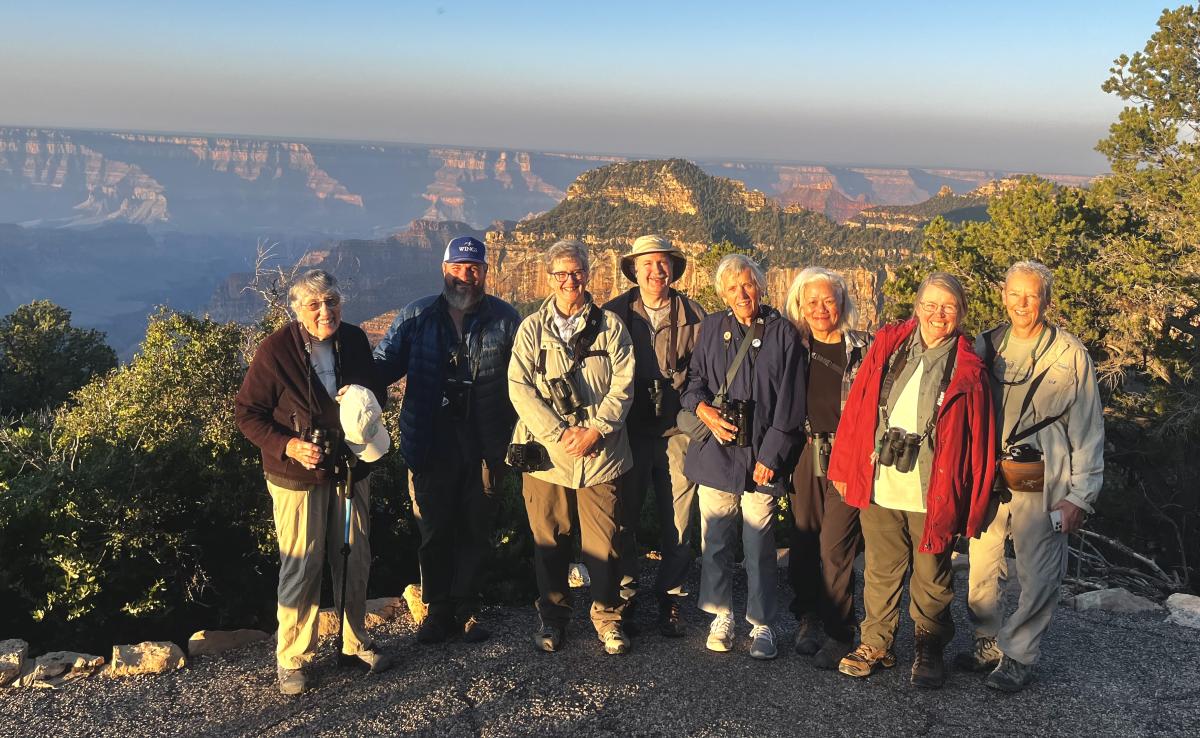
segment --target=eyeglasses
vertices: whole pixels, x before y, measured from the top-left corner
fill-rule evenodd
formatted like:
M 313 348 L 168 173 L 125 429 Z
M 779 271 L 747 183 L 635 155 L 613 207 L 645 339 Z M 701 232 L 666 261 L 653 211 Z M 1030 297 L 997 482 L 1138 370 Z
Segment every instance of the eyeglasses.
M 958 310 L 957 306 L 953 305 L 940 305 L 933 302 L 926 301 L 919 303 L 918 307 L 924 312 L 928 314 L 940 313 L 949 316 L 953 316 L 957 314 Z
M 310 312 L 318 312 L 323 306 L 331 310 L 340 306 L 342 298 L 338 295 L 333 295 L 317 300 L 312 300 L 301 304 L 304 309 Z
M 554 278 L 560 284 L 565 283 L 570 278 L 577 282 L 583 282 L 586 276 L 587 272 L 583 270 L 577 270 L 573 271 L 550 272 L 550 276 Z

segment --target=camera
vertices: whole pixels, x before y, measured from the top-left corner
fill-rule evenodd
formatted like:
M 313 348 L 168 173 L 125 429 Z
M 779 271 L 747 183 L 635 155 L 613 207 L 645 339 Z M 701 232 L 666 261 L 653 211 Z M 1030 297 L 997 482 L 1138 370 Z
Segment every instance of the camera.
M 821 478 L 826 477 L 832 451 L 833 433 L 822 432 L 812 434 L 811 441 L 813 446 L 812 457 L 814 476 Z
M 513 468 L 523 472 L 543 471 L 551 468 L 552 464 L 547 450 L 543 445 L 535 441 L 531 441 L 523 444 L 510 444 L 506 456 L 506 462 Z
M 1043 458 L 1042 452 L 1038 449 L 1028 444 L 1018 444 L 1008 448 L 1001 454 L 1000 459 L 1005 460 L 1024 463 L 1041 461 Z
M 655 379 L 637 379 L 635 386 L 635 397 L 634 408 L 636 412 L 636 418 L 642 420 L 664 418 L 665 410 L 664 404 L 665 392 L 668 383 L 666 379 L 657 378 Z
M 570 375 L 562 375 L 548 380 L 551 402 L 557 414 L 561 417 L 566 417 L 577 413 L 583 406 L 583 402 L 576 384 Z
M 453 421 L 464 421 L 468 418 L 470 411 L 470 398 L 472 386 L 471 380 L 461 380 L 449 377 L 446 382 L 443 395 L 442 406 L 447 409 Z
M 729 441 L 718 440 L 721 445 L 729 445 L 741 447 L 751 446 L 751 440 L 754 404 L 753 400 L 741 400 L 727 399 L 717 409 L 722 420 L 736 426 L 735 437 Z
M 903 428 L 890 427 L 881 438 L 877 450 L 878 459 L 881 466 L 891 466 L 901 473 L 908 473 L 915 467 L 922 439 L 921 435 L 906 432 Z

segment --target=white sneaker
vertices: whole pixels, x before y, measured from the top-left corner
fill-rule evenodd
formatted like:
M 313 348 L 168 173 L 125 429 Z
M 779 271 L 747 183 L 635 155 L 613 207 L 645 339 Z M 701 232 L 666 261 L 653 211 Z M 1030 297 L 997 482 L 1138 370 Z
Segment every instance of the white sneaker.
M 777 648 L 775 642 L 775 637 L 772 628 L 768 625 L 757 625 L 752 628 L 750 635 L 752 642 L 750 652 L 750 656 L 757 659 L 774 659 L 777 655 Z
M 715 617 L 710 626 L 710 631 L 707 639 L 706 646 L 709 650 L 720 652 L 726 652 L 732 649 L 734 637 L 734 622 L 731 614 L 720 614 Z

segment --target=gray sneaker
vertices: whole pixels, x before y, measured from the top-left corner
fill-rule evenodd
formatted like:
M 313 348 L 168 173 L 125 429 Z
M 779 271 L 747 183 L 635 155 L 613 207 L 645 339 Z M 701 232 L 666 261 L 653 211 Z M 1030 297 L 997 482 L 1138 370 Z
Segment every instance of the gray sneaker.
M 775 659 L 778 653 L 772 628 L 768 625 L 755 625 L 749 634 L 752 640 L 750 651 L 750 656 L 757 659 Z
M 993 670 L 1000 662 L 1003 655 L 999 648 L 995 639 L 988 637 L 977 637 L 971 650 L 958 653 L 955 657 L 954 662 L 956 667 L 961 670 L 980 673 Z
M 280 692 L 285 695 L 299 695 L 307 689 L 307 679 L 302 669 L 289 669 L 278 665 L 277 672 L 278 683 Z
M 985 685 L 991 688 L 1007 692 L 1019 692 L 1034 682 L 1036 678 L 1036 668 L 1031 665 L 1026 665 L 1007 656 L 1003 656 L 997 666 L 988 676 L 985 681 Z

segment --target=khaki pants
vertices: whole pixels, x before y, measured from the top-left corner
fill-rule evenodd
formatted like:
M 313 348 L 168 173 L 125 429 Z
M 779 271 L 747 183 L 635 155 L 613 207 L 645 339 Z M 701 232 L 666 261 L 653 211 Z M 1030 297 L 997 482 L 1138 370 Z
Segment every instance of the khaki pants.
M 573 489 L 542 481 L 525 472 L 523 476 L 523 494 L 535 548 L 535 568 L 539 592 L 537 608 L 544 622 L 564 628 L 572 614 L 572 601 L 568 584 L 568 574 L 573 552 L 572 532 L 577 520 L 582 546 L 582 559 L 590 574 L 592 603 L 590 616 L 597 633 L 602 634 L 612 625 L 621 623 L 622 601 L 619 594 L 620 566 L 618 551 L 620 502 L 619 491 L 622 478 L 588 487 Z
M 639 581 L 640 566 L 636 538 L 647 487 L 652 485 L 659 530 L 659 550 L 662 556 L 653 591 L 659 596 L 686 596 L 683 587 L 686 581 L 693 557 L 692 551 L 694 507 L 697 486 L 683 475 L 683 467 L 689 439 L 687 435 L 681 433 L 668 437 L 630 436 L 634 466 L 622 480 L 622 521 L 621 542 L 622 576 L 622 599 L 631 600 L 641 589 Z
M 917 549 L 923 534 L 927 514 L 895 510 L 872 504 L 861 511 L 860 520 L 865 544 L 864 601 L 865 616 L 861 624 L 861 642 L 878 649 L 891 650 L 899 618 L 899 606 L 905 574 L 911 569 L 909 584 L 910 614 L 916 626 L 941 638 L 942 645 L 953 640 L 954 629 L 950 608 L 953 597 L 953 579 L 950 548 L 939 554 L 919 553 Z
M 296 669 L 311 661 L 315 654 L 319 632 L 319 602 L 324 563 L 329 564 L 336 607 L 340 606 L 344 525 L 343 501 L 337 496 L 334 483 L 328 482 L 297 491 L 266 482 L 272 498 L 274 519 L 280 554 L 277 616 L 279 623 L 277 639 L 277 662 L 283 668 Z M 347 584 L 343 652 L 355 655 L 368 641 L 364 625 L 367 584 L 371 560 L 369 541 L 369 478 L 354 483 L 351 518 L 351 549 Z
M 1059 598 L 1059 588 L 1067 566 L 1067 535 L 1053 530 L 1048 514 L 1043 509 L 1042 493 L 1011 492 L 1011 499 L 1000 503 L 995 516 L 979 539 L 972 539 L 969 544 L 969 581 L 968 604 L 977 637 L 995 638 L 1001 652 L 1024 665 L 1036 665 L 1040 654 L 1040 642 L 1049 626 Z M 1007 580 L 1008 570 L 1004 550 L 1005 538 L 1011 535 L 1014 545 L 1017 573 L 1021 589 L 1016 610 L 1004 622 L 1002 607 L 1003 582 Z
M 699 489 L 702 547 L 702 568 L 699 606 L 701 610 L 716 615 L 733 613 L 733 569 L 737 539 L 739 510 L 741 514 L 742 542 L 748 589 L 746 620 L 753 625 L 771 625 L 776 616 L 778 564 L 773 529 L 778 500 L 772 495 L 755 492 L 731 493 L 701 485 Z

